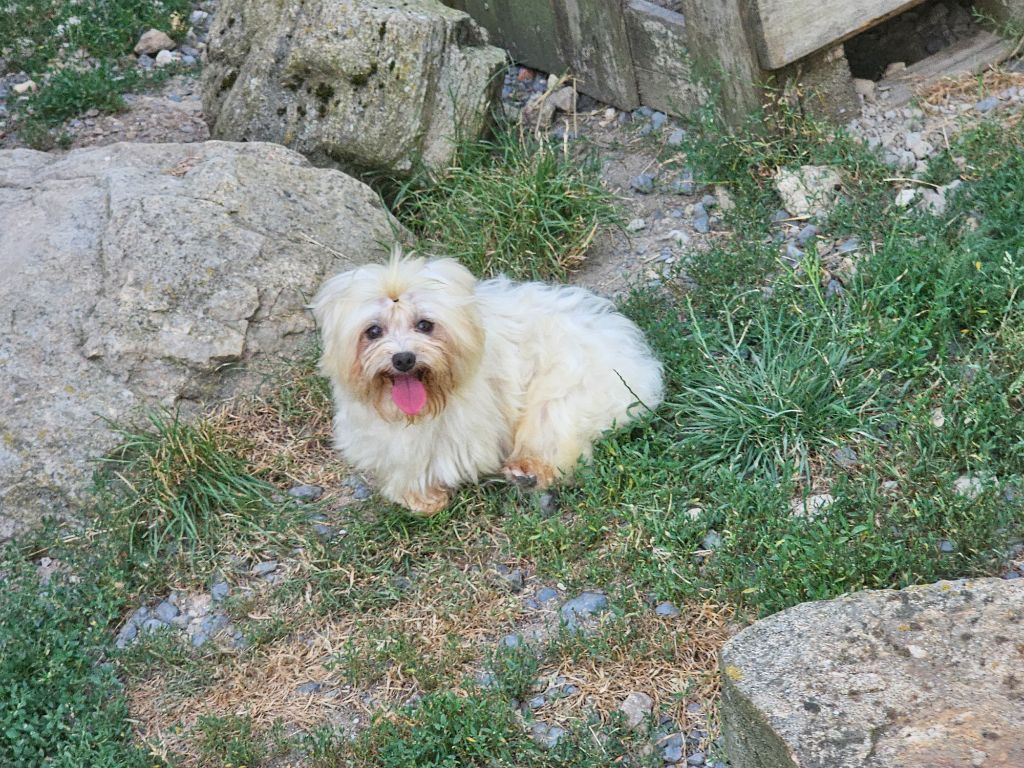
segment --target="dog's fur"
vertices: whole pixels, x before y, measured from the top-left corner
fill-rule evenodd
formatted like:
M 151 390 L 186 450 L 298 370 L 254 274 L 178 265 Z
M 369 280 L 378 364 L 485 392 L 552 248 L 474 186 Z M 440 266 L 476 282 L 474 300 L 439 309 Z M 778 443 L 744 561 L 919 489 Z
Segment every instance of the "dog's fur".
M 590 458 L 592 442 L 608 428 L 627 423 L 641 407 L 655 407 L 662 398 L 662 371 L 635 324 L 613 310 L 611 303 L 581 288 L 495 279 L 479 282 L 455 260 L 404 257 L 397 248 L 388 265 L 368 265 L 334 276 L 324 284 L 312 305 L 323 338 L 321 372 L 332 381 L 336 412 L 334 422 L 336 446 L 355 467 L 376 477 L 386 497 L 419 513 L 432 514 L 445 507 L 456 487 L 500 471 L 513 483 L 541 488 L 572 473 L 580 457 Z M 397 353 L 414 353 L 416 365 L 405 375 L 394 367 Z M 415 389 L 414 403 L 391 391 L 404 382 Z

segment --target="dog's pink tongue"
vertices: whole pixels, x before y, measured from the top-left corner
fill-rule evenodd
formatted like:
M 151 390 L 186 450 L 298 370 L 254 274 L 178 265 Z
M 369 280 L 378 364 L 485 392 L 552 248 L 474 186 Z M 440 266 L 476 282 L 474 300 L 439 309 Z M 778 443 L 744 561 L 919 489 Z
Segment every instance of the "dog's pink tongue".
M 426 391 L 422 382 L 415 375 L 399 375 L 394 378 L 392 393 L 393 402 L 407 415 L 415 415 L 425 406 L 427 399 Z

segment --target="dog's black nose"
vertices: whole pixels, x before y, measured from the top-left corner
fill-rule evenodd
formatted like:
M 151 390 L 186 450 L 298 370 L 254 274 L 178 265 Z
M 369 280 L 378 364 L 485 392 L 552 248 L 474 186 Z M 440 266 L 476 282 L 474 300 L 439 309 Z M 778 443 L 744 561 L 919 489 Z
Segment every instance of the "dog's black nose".
M 414 366 L 416 362 L 416 358 L 415 353 L 407 352 L 393 354 L 392 363 L 395 369 L 403 373 L 411 370 Z

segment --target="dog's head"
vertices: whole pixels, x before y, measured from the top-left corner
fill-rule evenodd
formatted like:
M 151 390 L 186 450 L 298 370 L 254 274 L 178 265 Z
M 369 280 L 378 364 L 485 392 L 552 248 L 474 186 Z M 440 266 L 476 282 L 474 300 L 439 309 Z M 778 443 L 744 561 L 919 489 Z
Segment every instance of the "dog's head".
M 397 247 L 388 265 L 367 265 L 335 276 L 326 281 L 311 305 L 323 339 L 320 371 L 355 398 L 375 408 L 381 417 L 390 421 L 413 420 L 441 413 L 450 397 L 479 367 L 484 341 L 474 294 L 476 280 L 470 272 L 454 260 L 404 257 Z

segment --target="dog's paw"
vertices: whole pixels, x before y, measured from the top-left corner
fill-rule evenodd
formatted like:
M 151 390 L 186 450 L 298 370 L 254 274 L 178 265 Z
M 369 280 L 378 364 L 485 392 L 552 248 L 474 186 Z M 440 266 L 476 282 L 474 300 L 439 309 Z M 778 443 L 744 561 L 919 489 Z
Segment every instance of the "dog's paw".
M 424 493 L 409 492 L 402 497 L 401 503 L 410 510 L 420 515 L 429 516 L 436 514 L 446 507 L 450 499 L 450 491 L 444 488 L 427 489 Z
M 503 468 L 504 475 L 508 482 L 524 489 L 540 489 L 547 488 L 553 481 L 555 477 L 555 471 L 553 467 L 537 460 L 527 458 L 508 461 Z

